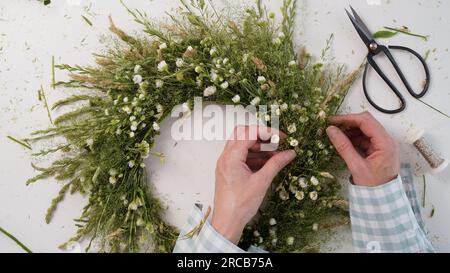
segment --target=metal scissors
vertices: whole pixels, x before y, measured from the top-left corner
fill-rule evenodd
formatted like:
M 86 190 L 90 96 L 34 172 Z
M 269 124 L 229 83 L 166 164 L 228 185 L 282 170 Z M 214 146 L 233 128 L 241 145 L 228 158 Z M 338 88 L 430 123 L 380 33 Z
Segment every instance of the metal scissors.
M 367 62 L 365 66 L 363 77 L 363 88 L 366 98 L 373 107 L 382 112 L 388 114 L 394 114 L 402 112 L 406 107 L 406 103 L 405 99 L 394 84 L 389 79 L 374 60 L 375 56 L 381 53 L 385 54 L 394 68 L 407 90 L 414 98 L 419 99 L 423 97 L 428 91 L 430 84 L 430 74 L 429 69 L 424 59 L 419 53 L 407 47 L 399 46 L 385 46 L 380 44 L 375 40 L 367 27 L 363 22 L 354 9 L 350 6 L 353 16 L 346 8 L 346 11 L 351 21 L 357 32 L 368 49 Z M 417 57 L 423 66 L 426 76 L 425 82 L 423 86 L 423 90 L 419 93 L 414 92 L 391 53 L 390 49 L 395 50 L 400 50 L 405 51 Z M 386 109 L 376 104 L 368 94 L 366 83 L 367 73 L 370 65 L 390 88 L 399 100 L 401 105 L 396 109 Z

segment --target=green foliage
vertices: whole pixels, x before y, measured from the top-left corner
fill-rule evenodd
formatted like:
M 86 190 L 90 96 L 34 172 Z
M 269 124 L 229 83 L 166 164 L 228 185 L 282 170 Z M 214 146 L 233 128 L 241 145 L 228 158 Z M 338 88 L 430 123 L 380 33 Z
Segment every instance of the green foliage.
M 69 72 L 72 80 L 55 85 L 85 90 L 86 94 L 73 96 L 56 103 L 54 107 L 62 107 L 82 102 L 82 106 L 55 119 L 55 127 L 35 132 L 28 142 L 64 136 L 66 143 L 41 152 L 37 156 L 59 151 L 64 155 L 47 168 L 39 168 L 40 174 L 27 182 L 33 183 L 40 179 L 53 176 L 58 180 L 68 181 L 52 204 L 46 216 L 49 222 L 58 204 L 69 191 L 89 194 L 89 202 L 77 222 L 78 232 L 71 240 L 76 241 L 86 237 L 99 241 L 102 251 L 171 251 L 177 238 L 177 231 L 162 220 L 165 207 L 152 193 L 152 188 L 148 186 L 143 160 L 149 155 L 159 131 L 159 123 L 168 115 L 174 106 L 191 101 L 196 97 L 222 104 L 245 104 L 258 103 L 279 106 L 270 110 L 265 115 L 280 115 L 281 129 L 289 134 L 283 149 L 294 148 L 299 155 L 296 161 L 283 171 L 274 182 L 274 189 L 258 220 L 247 228 L 241 243 L 258 245 L 272 251 L 305 251 L 315 247 L 315 229 L 324 227 L 329 215 L 340 210 L 334 205 L 340 201 L 338 182 L 329 173 L 340 166 L 332 164 L 337 158 L 325 134 L 327 116 L 335 114 L 357 73 L 346 75 L 342 66 L 335 67 L 324 59 L 315 61 L 302 47 L 298 53 L 293 44 L 294 23 L 296 0 L 285 0 L 282 9 L 283 19 L 280 26 L 259 0 L 255 8 L 249 8 L 235 21 L 219 16 L 213 7 L 200 0 L 182 1 L 184 11 L 170 16 L 172 24 L 156 24 L 140 11 L 127 9 L 137 22 L 143 26 L 146 37 L 132 37 L 121 30 L 111 21 L 110 29 L 121 41 L 110 48 L 106 54 L 96 55 L 98 65 L 94 67 L 62 65 L 56 67 Z

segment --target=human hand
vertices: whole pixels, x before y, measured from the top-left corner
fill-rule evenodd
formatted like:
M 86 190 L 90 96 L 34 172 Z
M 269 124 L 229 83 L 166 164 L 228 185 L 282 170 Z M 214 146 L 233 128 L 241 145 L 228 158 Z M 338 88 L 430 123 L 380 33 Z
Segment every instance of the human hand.
M 363 112 L 365 113 L 331 117 L 329 120 L 331 124 L 342 127 L 342 130 L 334 126 L 327 127 L 327 133 L 332 143 L 339 154 L 344 160 L 353 177 L 353 181 L 356 185 L 373 187 L 384 184 L 392 180 L 398 176 L 400 170 L 399 147 L 398 143 L 389 135 L 381 124 L 368 112 Z
M 284 151 L 261 152 L 261 143 L 270 139 L 272 135 L 278 135 L 281 139 L 285 138 L 285 134 L 275 129 L 261 126 L 237 126 L 234 131 L 232 137 L 227 143 L 223 152 L 217 162 L 216 172 L 215 196 L 213 213 L 211 225 L 227 239 L 233 243 L 237 244 L 241 236 L 245 226 L 256 214 L 263 201 L 267 191 L 272 181 L 281 170 L 295 158 L 296 154 L 294 150 Z

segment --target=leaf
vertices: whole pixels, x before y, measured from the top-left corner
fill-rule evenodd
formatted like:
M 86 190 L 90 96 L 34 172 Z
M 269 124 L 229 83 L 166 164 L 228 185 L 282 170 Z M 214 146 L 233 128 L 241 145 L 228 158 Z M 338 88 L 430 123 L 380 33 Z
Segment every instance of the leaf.
M 386 30 L 382 30 L 373 34 L 373 37 L 376 39 L 385 39 L 390 38 L 398 34 L 398 32 L 395 32 Z
M 81 16 L 84 20 L 89 26 L 93 26 L 92 22 L 86 17 L 82 15 Z

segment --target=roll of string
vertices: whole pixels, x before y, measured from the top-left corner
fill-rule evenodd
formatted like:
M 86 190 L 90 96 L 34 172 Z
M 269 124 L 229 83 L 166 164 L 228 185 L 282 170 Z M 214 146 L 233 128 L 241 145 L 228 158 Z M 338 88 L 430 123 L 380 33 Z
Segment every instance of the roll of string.
M 449 161 L 443 158 L 434 150 L 432 146 L 424 137 L 424 131 L 419 131 L 415 136 L 410 139 L 411 144 L 415 147 L 428 163 L 432 169 L 432 173 L 438 173 L 442 171 L 449 165 Z

